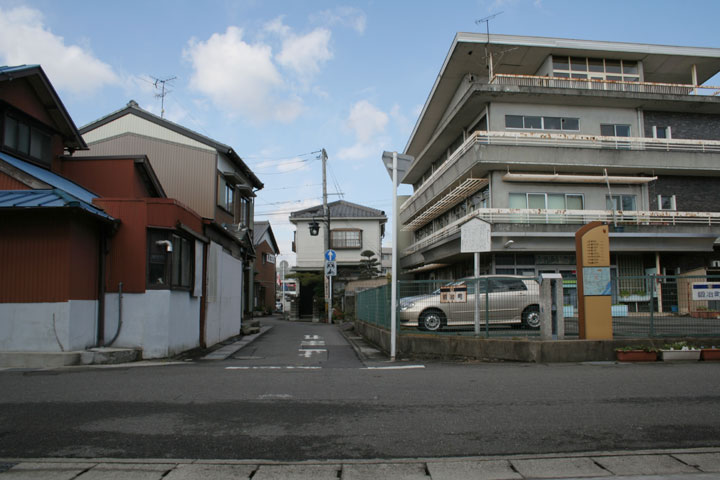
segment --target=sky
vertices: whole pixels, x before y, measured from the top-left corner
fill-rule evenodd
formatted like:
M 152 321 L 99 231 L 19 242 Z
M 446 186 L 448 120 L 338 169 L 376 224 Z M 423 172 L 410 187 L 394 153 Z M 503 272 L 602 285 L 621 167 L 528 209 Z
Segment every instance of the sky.
M 0 65 L 41 64 L 78 128 L 124 107 L 131 99 L 155 114 L 161 115 L 160 80 L 165 80 L 164 117 L 232 147 L 266 186 L 256 194 L 255 219 L 270 221 L 284 260 L 296 263 L 291 248 L 294 226 L 288 222 L 290 212 L 322 204 L 322 171 L 318 151 L 327 150 L 329 202 L 341 199 L 384 211 L 392 223 L 392 183 L 380 159 L 384 150 L 402 152 L 457 32 L 485 32 L 487 24 L 476 21 L 496 14 L 489 22 L 490 33 L 720 48 L 716 22 L 720 15 L 720 0 L 696 0 L 687 3 L 674 0 L 451 0 L 445 1 L 399 0 L 329 1 L 323 0 L 155 0 L 151 1 L 45 0 L 0 0 Z M 401 186 L 399 194 L 411 194 L 410 186 Z M 390 227 L 382 244 L 391 245 Z M 717 76 L 707 84 L 719 85 Z

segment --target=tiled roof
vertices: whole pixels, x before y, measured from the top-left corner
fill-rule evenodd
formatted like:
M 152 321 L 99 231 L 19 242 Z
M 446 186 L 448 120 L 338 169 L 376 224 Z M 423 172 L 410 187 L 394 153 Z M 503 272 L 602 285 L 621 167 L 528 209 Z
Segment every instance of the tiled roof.
M 386 218 L 385 212 L 380 210 L 374 209 L 342 200 L 328 203 L 331 218 Z M 323 215 L 323 206 L 319 205 L 291 213 L 291 219 L 319 217 Z

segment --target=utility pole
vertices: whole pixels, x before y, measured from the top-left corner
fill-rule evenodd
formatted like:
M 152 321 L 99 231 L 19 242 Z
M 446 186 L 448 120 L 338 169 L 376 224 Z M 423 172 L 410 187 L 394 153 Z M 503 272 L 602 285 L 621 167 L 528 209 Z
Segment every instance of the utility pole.
M 164 118 L 164 99 L 167 94 L 172 92 L 170 91 L 166 91 L 165 84 L 172 81 L 178 77 L 173 77 L 164 79 L 160 79 L 153 77 L 155 81 L 154 84 L 155 88 L 158 88 L 158 84 L 161 84 L 161 93 L 154 96 L 157 98 L 161 98 L 161 118 Z
M 326 225 L 326 251 L 331 250 L 331 240 L 330 213 L 327 198 L 327 174 L 326 176 L 327 159 L 328 159 L 326 150 L 323 148 L 321 152 L 322 162 L 323 211 Z M 328 275 L 327 282 L 328 288 L 327 297 L 328 301 L 327 305 L 328 309 L 328 324 L 332 323 L 333 299 L 333 288 L 332 283 L 333 279 L 333 275 Z

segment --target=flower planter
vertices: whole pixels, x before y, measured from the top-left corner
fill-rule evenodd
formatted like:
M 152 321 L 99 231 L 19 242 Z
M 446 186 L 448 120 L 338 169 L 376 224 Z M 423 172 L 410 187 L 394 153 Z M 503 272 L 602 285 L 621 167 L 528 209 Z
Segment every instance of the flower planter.
M 661 356 L 663 361 L 698 361 L 700 358 L 701 350 L 661 350 Z
M 641 350 L 631 350 L 627 351 L 616 351 L 616 357 L 618 361 L 623 362 L 650 362 L 657 361 L 657 352 L 648 352 Z
M 702 349 L 701 352 L 701 359 L 704 361 L 720 361 L 720 349 L 713 348 L 711 349 Z

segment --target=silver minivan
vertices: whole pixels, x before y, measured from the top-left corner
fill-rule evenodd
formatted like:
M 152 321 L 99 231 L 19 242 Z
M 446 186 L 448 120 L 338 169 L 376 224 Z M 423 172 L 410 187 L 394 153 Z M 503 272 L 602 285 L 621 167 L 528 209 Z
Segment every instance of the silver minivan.
M 475 299 L 475 283 L 479 284 L 478 308 L 480 313 L 480 323 L 484 325 L 489 314 L 489 324 L 516 324 L 528 328 L 540 328 L 539 303 L 539 286 L 536 280 L 528 277 L 515 276 L 489 275 L 481 277 L 454 282 L 429 294 L 400 298 L 399 303 L 399 319 L 401 326 L 411 326 L 422 330 L 439 331 L 444 327 L 469 326 L 474 325 Z

